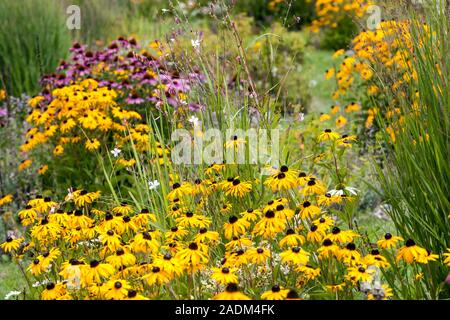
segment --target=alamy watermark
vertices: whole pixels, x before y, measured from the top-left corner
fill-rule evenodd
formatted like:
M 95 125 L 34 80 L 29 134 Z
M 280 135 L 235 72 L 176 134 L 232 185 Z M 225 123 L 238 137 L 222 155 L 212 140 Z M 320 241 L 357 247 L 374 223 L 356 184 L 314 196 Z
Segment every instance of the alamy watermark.
M 69 30 L 80 30 L 81 28 L 81 10 L 79 6 L 77 5 L 71 5 L 67 7 L 66 12 L 68 16 L 66 20 L 66 25 Z

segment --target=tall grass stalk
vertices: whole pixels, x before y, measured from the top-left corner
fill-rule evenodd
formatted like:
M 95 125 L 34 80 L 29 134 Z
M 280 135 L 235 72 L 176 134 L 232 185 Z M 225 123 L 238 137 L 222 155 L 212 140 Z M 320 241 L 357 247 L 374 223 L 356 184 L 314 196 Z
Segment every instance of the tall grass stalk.
M 65 58 L 71 43 L 70 32 L 65 24 L 66 18 L 63 8 L 57 2 L 50 0 L 24 0 L 20 1 L 10 0 L 2 0 L 0 4 L 0 73 L 4 81 L 7 91 L 12 95 L 18 96 L 22 93 L 36 94 L 39 89 L 39 80 L 43 73 L 49 73 L 53 71 L 61 59 Z
M 442 1 L 427 9 L 423 17 L 418 17 L 415 13 L 411 13 L 411 31 L 413 47 L 415 57 L 412 68 L 417 71 L 417 80 L 411 81 L 410 96 L 404 97 L 391 96 L 392 101 L 396 98 L 404 117 L 400 127 L 395 134 L 395 143 L 392 143 L 391 137 L 385 131 L 382 139 L 386 145 L 390 146 L 384 168 L 378 167 L 378 175 L 386 200 L 392 207 L 389 213 L 401 235 L 406 239 L 412 239 L 419 245 L 436 254 L 442 254 L 450 245 L 450 225 L 449 221 L 450 205 L 450 92 L 449 82 L 450 68 L 448 57 L 450 50 L 449 39 L 449 12 Z M 444 268 L 431 263 L 422 267 L 431 269 L 432 279 L 426 283 L 432 298 L 449 297 L 448 285 L 445 293 L 443 283 L 449 271 Z M 380 126 L 385 129 L 392 124 L 379 116 Z M 423 22 L 427 23 L 430 32 L 424 31 Z M 440 5 L 441 9 L 437 10 L 435 5 Z

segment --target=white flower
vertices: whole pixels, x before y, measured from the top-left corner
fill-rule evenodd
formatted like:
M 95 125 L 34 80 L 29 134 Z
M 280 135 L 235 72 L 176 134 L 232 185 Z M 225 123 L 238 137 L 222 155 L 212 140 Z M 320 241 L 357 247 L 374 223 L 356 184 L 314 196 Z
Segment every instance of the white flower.
M 327 192 L 332 196 L 341 196 L 345 193 L 344 192 L 343 190 L 338 190 L 334 189 Z
M 318 82 L 316 81 L 318 80 L 314 80 L 314 79 L 309 82 L 309 87 L 312 88 L 316 87 Z
M 12 297 L 14 297 L 19 295 L 23 292 L 19 291 L 11 291 L 6 294 L 4 299 L 7 300 Z
M 194 126 L 198 125 L 199 121 L 199 119 L 195 116 L 191 116 L 188 121 L 194 125 Z
M 359 190 L 353 187 L 346 187 L 345 190 L 347 190 L 350 194 L 355 195 L 357 195 L 357 192 L 359 192 Z
M 44 285 L 48 284 L 49 282 L 49 281 L 45 279 L 41 282 L 38 281 L 36 282 L 32 285 L 34 288 Z
M 302 122 L 304 121 L 305 115 L 304 113 L 299 113 L 297 117 L 297 121 Z
M 155 181 L 148 181 L 149 189 L 152 190 L 156 189 L 160 184 L 158 180 L 153 180 Z
M 348 191 L 351 195 L 357 195 L 357 193 L 359 190 L 353 187 L 346 187 L 343 189 L 338 190 L 334 189 L 327 192 L 332 196 L 342 196 L 344 194 L 344 190 Z
M 114 157 L 117 158 L 121 152 L 121 150 L 116 147 L 111 151 L 111 152 Z
M 200 48 L 201 41 L 200 40 L 200 39 L 196 38 L 198 39 L 192 39 L 191 42 L 193 48 L 197 50 L 201 49 Z
M 68 196 L 67 194 L 68 201 L 74 200 L 73 199 L 73 190 L 74 189 L 70 188 L 66 190 L 68 190 Z

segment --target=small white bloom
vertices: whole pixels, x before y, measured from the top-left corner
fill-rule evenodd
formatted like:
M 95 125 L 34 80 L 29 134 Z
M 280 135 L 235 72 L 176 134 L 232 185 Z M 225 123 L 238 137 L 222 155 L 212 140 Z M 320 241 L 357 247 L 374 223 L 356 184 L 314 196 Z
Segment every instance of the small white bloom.
M 199 40 L 201 39 L 192 39 L 191 42 L 193 48 L 197 50 L 200 48 L 201 41 Z
M 353 195 L 357 195 L 357 192 L 359 192 L 359 190 L 353 187 L 346 187 L 345 190 L 349 191 L 349 193 Z
M 332 196 L 341 196 L 345 193 L 344 192 L 343 190 L 338 190 L 334 189 L 327 192 Z
M 199 119 L 195 116 L 191 116 L 188 121 L 194 125 L 195 126 L 199 123 Z
M 114 157 L 117 158 L 121 152 L 121 150 L 116 147 L 111 151 L 111 152 Z
M 304 121 L 305 115 L 304 113 L 299 113 L 297 117 L 297 121 L 302 122 Z
M 156 189 L 160 184 L 158 180 L 153 180 L 155 181 L 148 181 L 149 189 L 152 190 Z
M 316 87 L 318 82 L 316 81 L 318 80 L 314 80 L 314 79 L 309 82 L 309 87 L 312 88 Z
M 19 295 L 23 292 L 19 291 L 11 291 L 6 294 L 4 299 L 7 300 L 12 297 L 14 297 Z
M 67 194 L 68 201 L 74 200 L 73 199 L 73 190 L 74 189 L 70 188 L 66 190 L 68 190 L 68 196 Z

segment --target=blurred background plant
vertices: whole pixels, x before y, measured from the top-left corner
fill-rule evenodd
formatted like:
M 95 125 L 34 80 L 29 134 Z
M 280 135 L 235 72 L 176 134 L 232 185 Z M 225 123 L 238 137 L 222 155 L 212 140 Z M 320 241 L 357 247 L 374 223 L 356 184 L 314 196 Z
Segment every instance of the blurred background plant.
M 10 95 L 19 96 L 23 93 L 34 94 L 39 90 L 39 80 L 42 75 L 53 71 L 60 59 L 64 58 L 71 43 L 70 33 L 65 24 L 65 17 L 61 14 L 63 9 L 60 2 L 56 3 L 51 0 L 32 0 L 20 1 L 6 0 L 0 2 L 0 73 L 2 80 L 2 84 Z
M 450 154 L 450 68 L 448 62 L 450 27 L 449 23 L 450 7 L 446 7 L 445 2 L 431 1 L 422 14 L 407 8 L 407 12 L 414 18 L 408 30 L 411 36 L 412 50 L 406 52 L 406 60 L 411 61 L 407 73 L 414 76 L 407 77 L 406 95 L 399 95 L 397 90 L 385 84 L 385 98 L 390 101 L 396 101 L 400 116 L 387 118 L 380 114 L 377 119 L 382 130 L 378 136 L 380 142 L 387 147 L 384 165 L 378 168 L 378 176 L 386 202 L 392 206 L 388 212 L 400 233 L 406 238 L 410 238 L 436 253 L 443 254 L 450 246 L 450 226 L 449 222 L 450 206 L 450 168 L 449 164 Z M 449 271 L 440 265 L 432 265 L 432 278 L 425 282 L 425 286 L 435 296 L 448 297 L 450 293 L 449 288 L 443 283 Z M 381 74 L 380 81 L 386 81 L 392 74 Z

